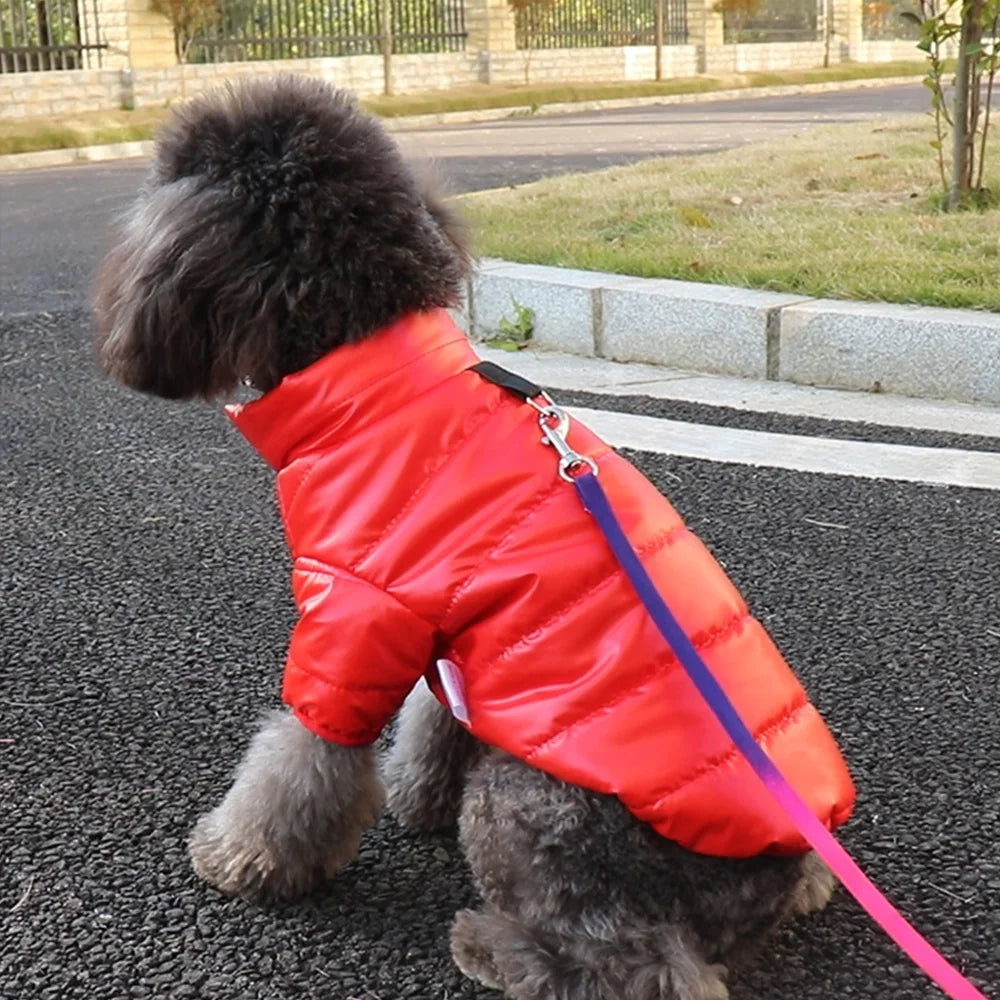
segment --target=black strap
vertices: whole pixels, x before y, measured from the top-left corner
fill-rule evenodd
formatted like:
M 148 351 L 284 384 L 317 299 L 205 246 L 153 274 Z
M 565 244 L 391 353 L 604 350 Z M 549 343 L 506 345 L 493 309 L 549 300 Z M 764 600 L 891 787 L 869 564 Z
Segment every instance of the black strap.
M 483 361 L 471 367 L 471 370 L 476 372 L 485 379 L 510 392 L 525 401 L 538 397 L 543 391 L 540 387 L 528 380 L 489 361 Z

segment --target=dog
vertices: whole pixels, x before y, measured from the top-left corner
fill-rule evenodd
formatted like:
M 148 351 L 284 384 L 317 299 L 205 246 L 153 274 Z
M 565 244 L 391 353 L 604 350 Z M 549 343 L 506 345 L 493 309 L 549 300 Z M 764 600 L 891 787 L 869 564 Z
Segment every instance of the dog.
M 172 399 L 226 400 L 245 390 L 256 398 L 228 409 L 234 422 L 275 469 L 295 566 L 293 584 L 301 618 L 292 636 L 283 694 L 291 709 L 266 716 L 221 803 L 197 821 L 188 843 L 196 874 L 225 894 L 255 899 L 300 897 L 348 864 L 385 805 L 403 826 L 434 831 L 454 827 L 484 905 L 457 915 L 451 933 L 452 956 L 465 975 L 516 1000 L 725 1000 L 728 969 L 786 920 L 824 907 L 835 886 L 829 870 L 787 831 L 781 845 L 747 775 L 706 721 L 699 724 L 718 753 L 667 794 L 660 770 L 684 768 L 691 734 L 659 752 L 660 726 L 636 721 L 676 678 L 666 649 L 649 658 L 650 629 L 561 480 L 531 407 L 472 371 L 477 358 L 446 312 L 460 305 L 473 259 L 463 221 L 351 96 L 317 80 L 285 76 L 242 83 L 182 105 L 160 132 L 150 174 L 95 282 L 96 355 L 102 370 L 132 389 Z M 703 645 L 766 639 L 653 486 L 585 430 L 573 427 L 575 446 L 598 464 L 635 534 L 652 508 L 667 519 L 656 551 L 681 550 L 710 577 L 734 616 L 724 630 L 706 626 Z M 787 681 L 790 712 L 770 728 L 778 742 L 807 715 L 834 779 L 823 819 L 832 827 L 848 817 L 854 793 L 832 745 L 793 681 Z M 373 740 L 395 713 L 397 734 L 384 761 L 377 760 Z M 453 703 L 440 676 L 452 668 L 466 684 L 468 705 Z M 723 784 L 706 796 L 697 783 L 708 772 Z M 545 557 L 525 557 L 527 533 Z M 744 842 L 742 831 L 760 820 L 759 837 Z M 736 807 L 758 811 L 745 823 Z M 552 634 L 566 620 L 568 640 Z

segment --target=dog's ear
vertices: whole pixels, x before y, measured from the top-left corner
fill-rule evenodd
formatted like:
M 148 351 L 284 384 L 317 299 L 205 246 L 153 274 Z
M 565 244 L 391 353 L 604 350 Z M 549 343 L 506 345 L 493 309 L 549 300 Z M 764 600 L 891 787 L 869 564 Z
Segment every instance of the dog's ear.
M 93 294 L 98 362 L 103 370 L 131 388 L 169 398 L 213 398 L 230 393 L 243 378 L 274 385 L 278 380 L 274 346 L 278 333 L 268 321 L 276 310 L 265 308 L 267 296 L 252 261 L 242 259 L 241 249 L 247 246 L 246 222 L 234 215 L 217 190 L 200 185 L 196 179 L 186 178 L 147 190 L 134 207 L 99 269 Z M 271 371 L 261 368 L 274 358 Z

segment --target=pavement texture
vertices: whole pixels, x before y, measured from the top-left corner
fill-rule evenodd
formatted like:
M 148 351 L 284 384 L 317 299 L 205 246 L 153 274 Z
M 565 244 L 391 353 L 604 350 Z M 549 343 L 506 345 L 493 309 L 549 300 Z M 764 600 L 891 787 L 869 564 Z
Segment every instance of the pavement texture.
M 277 704 L 280 666 L 293 617 L 285 549 L 268 472 L 215 407 L 171 404 L 130 394 L 100 379 L 89 357 L 89 319 L 80 309 L 0 320 L 0 838 L 0 996 L 5 1000 L 287 1000 L 484 1000 L 497 995 L 464 981 L 447 956 L 447 931 L 453 911 L 475 900 L 453 838 L 404 833 L 388 817 L 367 837 L 359 860 L 325 890 L 305 902 L 261 908 L 226 900 L 194 879 L 183 846 L 193 820 L 220 797 L 260 712 Z M 984 990 L 1000 986 L 1000 723 L 995 710 L 1000 649 L 1000 533 L 996 493 L 805 474 L 632 454 L 722 561 L 785 651 L 841 742 L 859 787 L 858 809 L 841 838 L 878 884 Z M 732 1000 L 931 1000 L 940 996 L 841 891 L 824 913 L 791 926 L 757 961 L 733 972 Z M 792 431 L 795 420 L 772 417 L 770 429 Z M 652 412 L 660 400 L 628 403 Z M 626 406 L 621 398 L 603 397 L 602 406 Z

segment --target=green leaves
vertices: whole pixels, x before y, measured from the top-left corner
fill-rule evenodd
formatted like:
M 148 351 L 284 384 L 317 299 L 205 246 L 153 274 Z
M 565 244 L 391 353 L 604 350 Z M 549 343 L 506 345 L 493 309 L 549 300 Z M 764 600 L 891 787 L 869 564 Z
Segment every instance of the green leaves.
M 706 214 L 694 206 L 678 205 L 675 210 L 678 217 L 687 225 L 696 228 L 712 228 L 712 223 Z
M 501 317 L 498 324 L 498 332 L 496 336 L 484 341 L 488 346 L 509 351 L 521 351 L 529 345 L 534 331 L 535 313 L 532 309 L 523 305 L 511 295 L 511 300 L 514 310 L 514 318 L 510 319 L 506 315 Z

